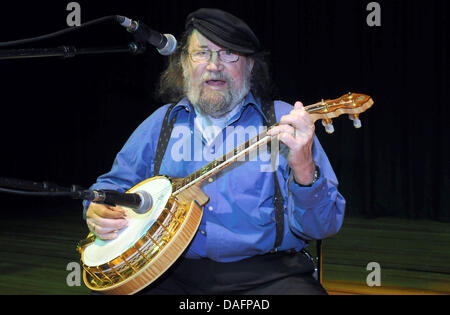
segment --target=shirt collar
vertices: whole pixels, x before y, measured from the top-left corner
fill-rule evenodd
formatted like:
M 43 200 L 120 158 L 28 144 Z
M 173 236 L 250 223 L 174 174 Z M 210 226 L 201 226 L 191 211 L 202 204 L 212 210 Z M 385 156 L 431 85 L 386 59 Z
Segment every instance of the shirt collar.
M 176 104 L 169 115 L 169 121 L 171 121 L 174 115 L 183 109 L 187 112 L 190 113 L 190 112 L 194 112 L 194 110 L 192 106 L 186 97 L 185 97 Z
M 266 115 L 263 113 L 260 99 L 256 99 L 253 95 L 251 91 L 250 93 L 248 93 L 244 102 L 244 108 L 250 105 L 254 107 L 256 110 L 267 123 L 269 122 L 269 121 Z
M 256 99 L 253 95 L 252 92 L 249 92 L 246 97 L 244 101 L 242 109 L 243 109 L 249 106 L 253 106 L 261 116 L 266 122 L 269 122 L 267 116 L 263 113 L 260 99 Z M 169 115 L 169 121 L 174 117 L 172 116 L 180 110 L 183 109 L 187 112 L 195 112 L 193 107 L 189 100 L 185 97 L 176 104 Z

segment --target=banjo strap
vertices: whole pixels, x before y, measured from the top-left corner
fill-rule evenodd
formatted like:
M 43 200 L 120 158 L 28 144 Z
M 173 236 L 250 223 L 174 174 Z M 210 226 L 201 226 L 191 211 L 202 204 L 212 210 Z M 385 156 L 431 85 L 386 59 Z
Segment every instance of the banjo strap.
M 177 117 L 176 113 L 170 121 L 169 120 L 170 113 L 171 113 L 176 104 L 171 104 L 166 112 L 161 129 L 154 161 L 154 176 L 158 176 L 162 162 Z M 284 233 L 284 200 L 282 196 L 276 171 L 274 171 L 274 185 L 275 189 L 274 194 L 274 204 L 276 224 L 276 237 L 274 247 L 271 251 L 272 253 L 277 251 L 277 248 L 281 245 Z M 277 122 L 275 113 L 274 104 L 273 102 L 262 102 L 262 110 L 268 119 L 269 126 L 273 125 Z M 276 158 L 273 155 L 272 158 Z M 265 122 L 267 127 L 267 123 Z
M 177 117 L 177 115 L 175 114 L 169 124 L 169 116 L 176 104 L 171 104 L 168 108 L 163 121 L 162 126 L 159 137 L 157 148 L 155 155 L 154 164 L 154 176 L 160 175 L 160 169 L 165 152 Z

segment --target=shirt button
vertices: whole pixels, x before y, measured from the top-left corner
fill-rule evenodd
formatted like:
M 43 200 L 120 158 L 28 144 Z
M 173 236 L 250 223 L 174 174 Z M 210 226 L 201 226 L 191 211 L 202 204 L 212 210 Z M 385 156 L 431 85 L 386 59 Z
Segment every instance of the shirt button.
M 212 183 L 214 180 L 214 179 L 210 177 L 208 180 L 208 182 Z
M 206 236 L 206 231 L 202 230 L 199 230 L 199 231 L 202 235 Z
M 211 205 L 210 207 L 209 205 L 208 210 L 213 211 L 213 207 Z

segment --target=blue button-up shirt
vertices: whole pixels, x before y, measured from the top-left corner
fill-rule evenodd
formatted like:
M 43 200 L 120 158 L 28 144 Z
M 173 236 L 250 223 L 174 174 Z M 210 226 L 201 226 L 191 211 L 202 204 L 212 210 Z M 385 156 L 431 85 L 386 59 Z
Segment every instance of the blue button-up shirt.
M 203 191 L 211 198 L 204 208 L 201 224 L 186 254 L 186 258 L 201 258 L 206 257 L 216 261 L 225 262 L 235 261 L 253 256 L 267 253 L 274 248 L 276 232 L 276 223 L 273 203 L 274 185 L 270 154 L 264 150 L 260 150 L 259 154 L 237 162 L 213 176 L 212 179 L 202 184 Z M 319 180 L 310 187 L 299 186 L 294 180 L 287 162 L 287 147 L 282 144 L 275 166 L 284 201 L 284 219 L 285 225 L 283 241 L 278 250 L 294 249 L 298 251 L 307 246 L 307 240 L 322 239 L 337 234 L 343 222 L 345 205 L 345 200 L 337 190 L 338 182 L 328 159 L 316 136 L 313 145 L 313 158 L 321 173 Z M 173 178 L 182 178 L 187 176 L 259 133 L 267 118 L 261 109 L 261 103 L 250 93 L 245 99 L 240 111 L 233 117 L 213 142 L 207 143 L 199 130 L 195 128 L 194 120 L 196 116 L 195 110 L 186 98 L 181 100 L 173 109 L 169 116 L 178 115 L 159 172 Z M 117 155 L 110 172 L 99 177 L 97 181 L 90 189 L 110 189 L 125 191 L 146 179 L 154 176 L 154 158 L 163 119 L 169 105 L 165 105 L 158 109 L 137 128 Z M 275 101 L 275 109 L 277 120 L 291 111 L 292 105 L 279 101 Z

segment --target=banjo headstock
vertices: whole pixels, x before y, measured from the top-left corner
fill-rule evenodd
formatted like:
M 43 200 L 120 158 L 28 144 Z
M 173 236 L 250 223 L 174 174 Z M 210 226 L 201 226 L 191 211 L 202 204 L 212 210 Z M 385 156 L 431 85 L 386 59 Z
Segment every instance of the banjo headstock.
M 371 97 L 365 94 L 349 93 L 333 100 L 320 100 L 322 101 L 305 107 L 305 110 L 310 113 L 314 121 L 322 120 L 322 124 L 325 128 L 326 132 L 330 134 L 334 132 L 334 128 L 331 120 L 345 114 L 349 115 L 349 119 L 352 120 L 355 128 L 359 128 L 362 126 L 359 117 L 359 115 L 369 109 L 374 103 Z

